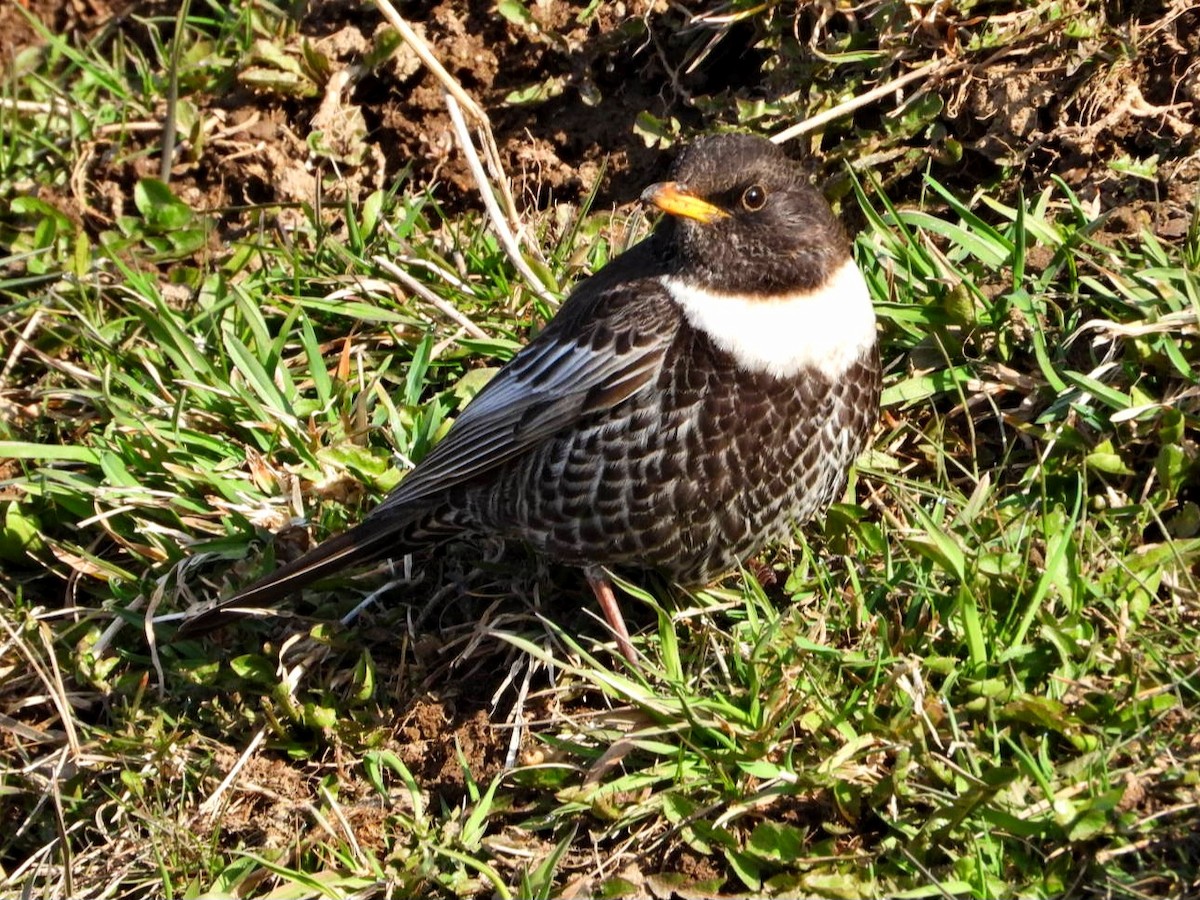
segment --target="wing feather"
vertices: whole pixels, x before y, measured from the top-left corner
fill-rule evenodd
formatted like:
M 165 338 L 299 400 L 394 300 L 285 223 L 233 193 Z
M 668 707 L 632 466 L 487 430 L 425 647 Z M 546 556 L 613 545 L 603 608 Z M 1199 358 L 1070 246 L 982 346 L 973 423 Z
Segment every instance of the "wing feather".
M 550 326 L 506 365 L 464 409 L 447 435 L 372 513 L 369 518 L 419 503 L 453 486 L 481 476 L 515 458 L 561 430 L 574 426 L 581 418 L 615 406 L 653 383 L 660 373 L 663 360 L 680 324 L 676 305 L 656 278 L 615 285 L 593 295 L 573 295 Z M 574 303 L 587 304 L 591 309 L 568 309 Z

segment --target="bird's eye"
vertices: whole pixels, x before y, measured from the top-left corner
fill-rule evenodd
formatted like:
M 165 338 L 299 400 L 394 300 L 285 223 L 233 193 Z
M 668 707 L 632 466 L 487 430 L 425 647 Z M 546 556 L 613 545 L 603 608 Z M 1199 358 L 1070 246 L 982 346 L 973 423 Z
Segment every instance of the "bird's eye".
M 745 209 L 752 212 L 760 210 L 765 205 L 766 199 L 766 191 L 761 185 L 755 184 L 747 188 L 742 195 L 741 202 Z

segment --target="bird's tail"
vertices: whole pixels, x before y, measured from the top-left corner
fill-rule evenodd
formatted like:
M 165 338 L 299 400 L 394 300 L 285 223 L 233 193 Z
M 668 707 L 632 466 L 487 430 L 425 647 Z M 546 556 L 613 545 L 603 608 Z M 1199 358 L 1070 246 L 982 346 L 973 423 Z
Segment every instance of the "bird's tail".
M 350 566 L 397 552 L 398 536 L 394 529 L 380 527 L 378 522 L 364 523 L 323 542 L 308 552 L 246 588 L 227 600 L 184 621 L 176 634 L 177 639 L 201 635 L 258 610 L 267 608 L 323 576 Z

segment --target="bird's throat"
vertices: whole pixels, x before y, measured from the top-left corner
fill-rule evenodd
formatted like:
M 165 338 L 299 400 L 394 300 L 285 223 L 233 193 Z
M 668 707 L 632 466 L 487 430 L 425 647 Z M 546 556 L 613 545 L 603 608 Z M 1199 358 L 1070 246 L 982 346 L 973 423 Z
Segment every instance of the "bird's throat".
M 662 283 L 679 306 L 688 322 L 707 336 L 747 371 L 766 372 L 780 378 L 791 377 L 811 368 L 833 381 L 841 377 L 876 343 L 876 320 L 865 280 L 852 259 L 847 259 L 819 288 L 776 297 L 749 296 L 715 292 L 672 276 L 663 276 Z

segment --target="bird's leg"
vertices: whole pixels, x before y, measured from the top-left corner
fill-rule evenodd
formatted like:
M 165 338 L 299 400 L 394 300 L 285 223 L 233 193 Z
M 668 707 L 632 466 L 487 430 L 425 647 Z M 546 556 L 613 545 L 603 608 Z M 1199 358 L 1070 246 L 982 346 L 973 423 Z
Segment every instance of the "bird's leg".
M 633 665 L 637 666 L 637 657 L 619 607 L 610 580 L 599 570 L 588 569 L 585 573 L 588 582 L 593 591 L 607 622 L 614 633 L 618 647 L 623 656 Z

